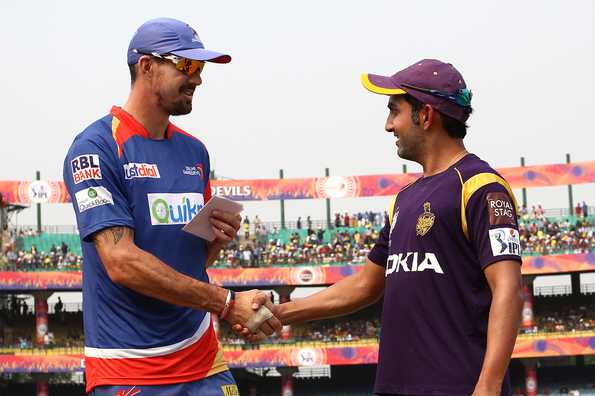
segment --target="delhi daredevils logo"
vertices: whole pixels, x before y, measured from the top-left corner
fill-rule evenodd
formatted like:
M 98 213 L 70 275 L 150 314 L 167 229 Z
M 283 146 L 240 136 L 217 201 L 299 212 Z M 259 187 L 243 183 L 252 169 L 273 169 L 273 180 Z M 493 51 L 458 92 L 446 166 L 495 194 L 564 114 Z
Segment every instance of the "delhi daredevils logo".
M 315 182 L 315 193 L 317 198 L 336 198 L 357 197 L 358 183 L 356 178 L 351 176 L 347 177 L 337 176 L 332 176 L 325 178 L 317 178 Z

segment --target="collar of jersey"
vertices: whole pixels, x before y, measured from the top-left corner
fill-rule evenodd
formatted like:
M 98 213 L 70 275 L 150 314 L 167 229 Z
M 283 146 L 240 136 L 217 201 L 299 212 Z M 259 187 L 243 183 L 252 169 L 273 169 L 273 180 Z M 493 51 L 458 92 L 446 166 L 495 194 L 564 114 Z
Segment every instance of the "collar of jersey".
M 111 112 L 109 112 L 121 122 L 118 129 L 123 131 L 126 136 L 125 140 L 133 135 L 137 135 L 142 137 L 146 139 L 150 139 L 150 135 L 143 125 L 139 122 L 130 114 L 120 107 L 116 106 L 112 106 Z M 165 139 L 171 138 L 172 134 L 172 124 L 168 122 Z

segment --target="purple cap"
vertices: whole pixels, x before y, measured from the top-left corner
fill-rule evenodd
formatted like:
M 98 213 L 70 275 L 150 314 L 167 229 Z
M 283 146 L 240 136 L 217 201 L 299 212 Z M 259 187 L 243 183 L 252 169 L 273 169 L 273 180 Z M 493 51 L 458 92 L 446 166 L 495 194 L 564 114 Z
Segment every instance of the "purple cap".
M 195 30 L 187 24 L 181 21 L 170 18 L 158 18 L 147 21 L 139 27 L 130 42 L 128 50 L 127 60 L 129 65 L 136 64 L 142 55 L 154 53 L 161 55 L 170 54 L 193 60 L 206 61 L 218 63 L 227 63 L 231 61 L 231 57 L 229 55 L 208 50 L 204 46 Z
M 361 79 L 365 88 L 377 94 L 390 95 L 408 94 L 422 102 L 430 105 L 440 112 L 464 123 L 468 119 L 471 112 L 471 92 L 467 89 L 464 79 L 452 64 L 432 59 L 424 59 L 390 76 L 383 76 L 371 74 L 362 74 Z

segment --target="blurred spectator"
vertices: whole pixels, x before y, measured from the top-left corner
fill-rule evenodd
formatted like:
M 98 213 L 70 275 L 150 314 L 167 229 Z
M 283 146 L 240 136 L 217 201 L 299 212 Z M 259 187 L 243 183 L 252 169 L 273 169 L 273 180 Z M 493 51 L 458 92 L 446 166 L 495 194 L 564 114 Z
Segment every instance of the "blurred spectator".
M 595 330 L 595 301 L 586 300 L 579 302 L 573 301 L 573 297 L 548 297 L 534 300 L 535 307 L 534 327 L 530 329 L 521 329 L 521 334 L 528 334 L 546 332 L 562 332 L 591 331 Z
M 302 225 L 301 217 L 298 217 L 296 224 L 296 228 L 301 231 Z
M 584 200 L 582 206 L 583 217 L 586 218 L 588 217 L 588 206 Z
M 387 220 L 389 214 L 368 211 L 356 213 L 335 213 L 334 227 L 326 229 L 326 221 L 318 220 L 314 223 L 309 215 L 306 219 L 307 231 L 303 232 L 303 219 L 298 217 L 296 234 L 288 234 L 288 230 L 279 230 L 275 223 L 263 223 L 257 215 L 252 222 L 254 234 L 251 235 L 250 220 L 246 215 L 242 222 L 244 235 L 241 245 L 239 239 L 222 249 L 216 266 L 245 266 L 249 267 L 279 265 L 352 263 L 363 263 L 381 228 Z M 529 214 L 525 207 L 521 212 L 519 227 L 522 252 L 527 255 L 541 255 L 571 253 L 587 253 L 592 251 L 595 243 L 594 227 L 595 221 L 584 216 L 588 209 L 585 201 L 575 207 L 575 216 L 580 209 L 581 216 L 558 220 L 547 218 L 541 205 L 533 206 Z M 82 258 L 73 253 L 66 243 L 62 242 L 59 246 L 53 245 L 48 252 L 39 251 L 34 244 L 29 251 L 16 248 L 15 238 L 23 234 L 33 233 L 33 230 L 12 231 L 12 237 L 5 239 L 0 256 L 0 271 L 35 271 L 78 270 L 82 269 Z
M 243 222 L 244 239 L 249 239 L 250 237 L 250 222 L 247 215 L 244 219 Z
M 582 207 L 580 203 L 581 202 L 577 202 L 577 204 L 575 208 L 575 215 L 577 218 L 582 216 Z
M 215 265 L 220 267 L 225 266 L 238 267 L 311 264 L 355 263 L 363 263 L 378 236 L 378 229 L 369 229 L 364 232 L 349 230 L 335 232 L 333 237 L 328 243 L 324 241 L 324 231 L 320 228 L 317 233 L 313 232 L 303 238 L 297 233 L 291 234 L 288 243 L 283 243 L 280 239 L 272 238 L 267 241 L 256 240 L 249 243 L 241 244 L 236 241 L 229 244 L 221 250 L 220 255 Z
M 559 222 L 550 220 L 546 218 L 529 220 L 521 219 L 519 226 L 521 246 L 522 254 L 533 255 L 545 255 L 559 253 L 589 253 L 593 248 L 595 241 L 593 230 L 593 224 L 586 219 L 578 219 L 574 224 L 567 220 Z
M 62 256 L 66 256 L 66 255 L 68 252 L 68 246 L 63 240 L 61 243 L 61 250 Z
M 55 305 L 55 312 L 58 313 L 62 312 L 63 307 L 63 303 L 60 296 L 58 296 L 58 300 Z
M 71 252 L 63 255 L 59 249 L 57 252 L 37 252 L 33 245 L 31 251 L 25 251 L 21 250 L 17 251 L 11 249 L 6 252 L 4 256 L 0 258 L 0 270 L 11 271 L 44 271 L 67 270 L 81 270 L 82 266 L 82 257 Z

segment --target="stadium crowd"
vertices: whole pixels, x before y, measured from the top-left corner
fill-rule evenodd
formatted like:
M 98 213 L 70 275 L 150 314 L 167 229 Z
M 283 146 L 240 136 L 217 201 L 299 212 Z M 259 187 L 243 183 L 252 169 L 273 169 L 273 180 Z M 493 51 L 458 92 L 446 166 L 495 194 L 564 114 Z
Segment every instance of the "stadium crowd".
M 65 270 L 76 271 L 82 269 L 82 257 L 71 252 L 60 250 L 53 248 L 48 252 L 39 252 L 33 244 L 31 249 L 27 251 L 19 250 L 20 251 L 10 250 L 6 251 L 2 258 L 0 258 L 0 271 L 67 271 Z
M 238 267 L 261 267 L 308 264 L 317 265 L 328 265 L 340 263 L 357 264 L 364 262 L 378 235 L 381 228 L 388 218 L 388 213 L 372 212 L 362 212 L 354 214 L 336 213 L 330 228 L 324 227 L 320 220 L 313 221 L 308 215 L 303 221 L 301 217 L 291 224 L 289 229 L 279 229 L 278 224 L 262 222 L 258 216 L 252 219 L 244 218 L 240 235 L 223 249 L 214 265 L 219 268 Z M 588 206 L 584 204 L 576 207 L 574 217 L 558 218 L 547 218 L 541 205 L 522 209 L 519 218 L 521 249 L 524 255 L 542 255 L 566 253 L 590 253 L 595 245 L 595 217 L 588 217 Z M 74 253 L 66 243 L 51 246 L 48 252 L 38 250 L 33 243 L 29 249 L 18 249 L 15 243 L 16 236 L 5 238 L 0 257 L 0 271 L 73 270 L 81 270 L 82 257 Z M 18 237 L 37 236 L 33 230 L 19 231 Z
M 78 348 L 84 346 L 81 305 L 64 307 L 59 299 L 50 309 L 48 332 L 44 338 L 44 346 L 39 346 L 34 344 L 35 318 L 33 307 L 26 304 L 25 299 L 19 299 L 14 296 L 5 300 L 0 308 L 0 344 L 4 348 Z M 376 304 L 361 311 L 345 317 L 311 322 L 287 328 L 260 343 L 265 345 L 307 343 L 317 342 L 322 343 L 347 343 L 365 340 L 376 341 L 380 334 L 380 305 Z M 588 331 L 595 331 L 595 303 L 591 297 L 555 296 L 534 299 L 534 326 L 530 328 L 521 328 L 520 334 L 528 335 L 542 333 L 554 333 Z M 258 349 L 259 345 L 248 343 L 236 335 L 230 328 L 227 322 L 221 321 L 219 325 L 219 340 L 224 345 L 246 349 Z
M 10 297 L 0 300 L 0 348 L 17 348 L 21 349 L 40 348 L 80 348 L 84 347 L 81 304 L 75 304 L 78 310 L 66 310 L 71 306 L 65 307 L 60 298 L 51 308 L 48 318 L 48 329 L 43 337 L 43 344 L 38 346 L 35 342 L 35 314 L 33 304 L 28 304 L 24 298 L 11 295 Z
M 316 232 L 309 232 L 306 237 L 302 237 L 297 233 L 292 233 L 286 242 L 272 234 L 269 240 L 252 239 L 240 241 L 234 241 L 221 250 L 220 255 L 214 266 L 220 267 L 262 267 L 280 265 L 319 264 L 346 263 L 356 264 L 364 262 L 378 235 L 378 229 L 369 229 L 363 230 L 353 229 L 337 231 L 329 242 L 325 242 L 324 230 L 320 229 Z
M 272 335 L 260 344 L 293 344 L 303 342 L 344 343 L 353 342 L 366 339 L 371 340 L 378 340 L 380 333 L 380 321 L 377 316 L 376 318 L 360 319 L 354 320 L 343 318 L 332 320 L 313 322 L 304 325 L 294 326 L 289 333 L 284 329 L 281 333 Z M 226 322 L 220 324 L 219 340 L 224 345 L 240 345 L 247 349 L 258 347 L 245 341 L 233 333 Z
M 547 218 L 541 205 L 533 206 L 530 211 L 523 207 L 519 217 L 519 227 L 522 253 L 526 255 L 543 255 L 563 253 L 585 253 L 590 252 L 595 244 L 595 238 L 594 231 L 595 221 L 589 217 L 589 211 L 587 203 L 577 204 L 575 209 L 574 218 L 554 219 Z
M 305 235 L 299 232 L 300 228 L 294 229 L 286 240 L 280 237 L 280 231 L 275 228 L 269 232 L 258 222 L 254 227 L 254 234 L 250 234 L 249 220 L 245 219 L 243 238 L 239 238 L 222 250 L 215 265 L 219 267 L 256 267 L 282 265 L 349 263 L 356 264 L 364 262 L 379 233 L 383 223 L 378 221 L 380 214 L 373 215 L 374 221 L 369 221 L 364 215 L 362 223 L 357 220 L 360 216 L 352 216 L 335 214 L 335 229 L 327 230 L 320 227 L 316 230 L 312 228 L 309 220 Z M 530 211 L 524 210 L 519 219 L 521 250 L 526 255 L 542 255 L 566 253 L 588 253 L 595 247 L 594 220 L 588 217 L 578 217 L 571 219 L 550 219 L 545 217 L 543 209 L 539 205 Z M 301 217 L 296 224 L 301 225 Z M 386 215 L 379 218 L 387 219 Z
M 540 299 L 536 299 L 537 303 L 535 306 L 534 319 L 534 326 L 531 328 L 521 328 L 521 334 L 564 332 L 591 331 L 595 330 L 595 303 L 594 298 L 577 300 L 572 297 L 561 297 L 548 297 Z

